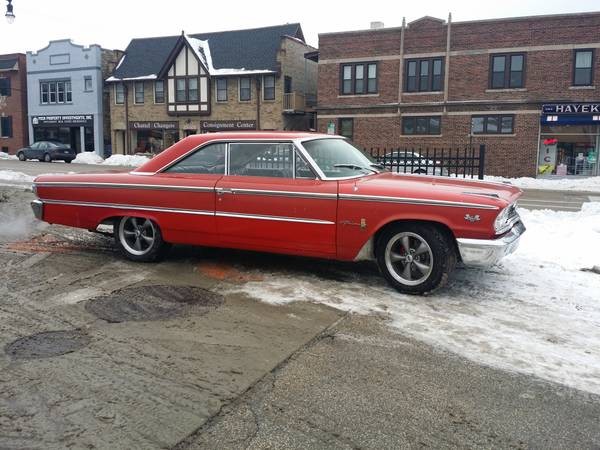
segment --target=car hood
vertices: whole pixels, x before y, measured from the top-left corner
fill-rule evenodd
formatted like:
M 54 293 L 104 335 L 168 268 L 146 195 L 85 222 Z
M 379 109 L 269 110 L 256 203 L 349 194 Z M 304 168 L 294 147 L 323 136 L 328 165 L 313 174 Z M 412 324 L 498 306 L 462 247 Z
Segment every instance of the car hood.
M 437 176 L 416 175 L 384 172 L 379 174 L 347 180 L 340 181 L 339 194 L 395 197 L 424 200 L 444 201 L 484 205 L 503 208 L 516 201 L 523 194 L 520 189 L 509 184 L 501 183 L 495 183 Z

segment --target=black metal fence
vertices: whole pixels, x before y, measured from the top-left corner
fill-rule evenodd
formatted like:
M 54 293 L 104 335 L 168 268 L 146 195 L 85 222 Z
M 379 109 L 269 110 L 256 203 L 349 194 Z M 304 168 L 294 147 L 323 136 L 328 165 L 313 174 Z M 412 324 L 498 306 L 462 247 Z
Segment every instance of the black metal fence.
M 376 159 L 377 163 L 394 172 L 448 176 L 483 179 L 485 167 L 485 145 L 480 145 L 478 149 L 474 147 L 438 148 L 370 148 L 365 150 Z

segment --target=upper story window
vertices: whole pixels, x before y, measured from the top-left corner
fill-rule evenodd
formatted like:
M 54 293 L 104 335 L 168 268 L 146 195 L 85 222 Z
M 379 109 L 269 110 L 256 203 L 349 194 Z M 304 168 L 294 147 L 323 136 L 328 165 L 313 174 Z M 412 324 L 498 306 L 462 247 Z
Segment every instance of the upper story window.
M 166 75 L 165 95 L 168 113 L 172 115 L 185 113 L 203 115 L 210 114 L 210 87 L 208 73 L 206 68 L 187 39 L 181 38 L 178 44 L 178 51 L 175 57 L 159 73 L 160 78 Z
M 143 104 L 144 102 L 144 82 L 142 81 L 140 82 L 135 82 L 134 85 L 134 103 L 137 104 Z
M 53 104 L 72 103 L 72 95 L 71 82 L 68 80 L 63 80 L 61 81 L 50 81 L 40 82 L 40 99 L 42 104 Z
M 125 100 L 125 93 L 124 84 L 122 83 L 117 83 L 114 85 L 115 93 L 115 104 L 124 104 Z
M 340 67 L 340 94 L 346 95 L 376 94 L 378 91 L 378 72 L 377 63 L 372 62 L 370 63 L 363 63 L 342 64 Z
M 512 134 L 514 131 L 514 115 L 488 115 L 486 116 L 473 116 L 471 130 L 472 134 Z
M 515 53 L 511 54 L 496 54 L 491 56 L 490 61 L 490 88 L 496 89 L 520 88 L 524 87 L 525 54 L 521 53 Z
M 84 90 L 85 92 L 89 92 L 93 91 L 92 77 L 90 76 L 84 76 Z
M 275 100 L 275 75 L 267 75 L 263 77 L 263 100 Z
M 228 82 L 227 78 L 220 78 L 216 79 L 216 98 L 217 102 L 227 102 L 228 98 L 227 91 L 228 86 Z
M 593 82 L 593 75 L 594 53 L 593 49 L 586 49 L 584 50 L 575 50 L 574 55 L 574 61 L 573 84 L 575 86 L 591 86 Z
M 402 131 L 404 135 L 441 135 L 441 116 L 409 116 L 407 117 L 403 117 L 402 122 Z
M 164 81 L 162 80 L 156 80 L 154 84 L 154 103 L 164 103 L 165 101 Z
M 422 59 L 407 60 L 406 64 L 405 79 L 405 87 L 407 92 L 430 92 L 441 91 L 443 87 L 443 58 L 426 58 Z
M 11 96 L 11 79 L 7 77 L 0 77 L 0 96 Z
M 248 77 L 243 77 L 239 79 L 239 100 L 242 101 L 250 101 L 251 99 L 251 79 Z

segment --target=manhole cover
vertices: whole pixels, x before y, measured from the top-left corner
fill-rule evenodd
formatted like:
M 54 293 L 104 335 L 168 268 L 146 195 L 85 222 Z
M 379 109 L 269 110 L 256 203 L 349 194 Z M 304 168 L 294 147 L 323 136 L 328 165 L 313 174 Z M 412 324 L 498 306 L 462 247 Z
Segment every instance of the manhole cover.
M 151 286 L 130 287 L 118 290 L 108 295 L 97 297 L 89 301 L 85 307 L 87 311 L 104 320 L 114 323 L 130 321 L 145 321 L 162 320 L 192 314 L 204 314 L 223 304 L 223 296 L 204 289 L 190 286 L 178 286 L 155 285 Z
M 44 332 L 20 338 L 7 345 L 5 349 L 6 354 L 16 359 L 36 359 L 57 356 L 73 352 L 89 345 L 91 340 L 89 336 L 80 330 L 60 330 L 56 331 Z

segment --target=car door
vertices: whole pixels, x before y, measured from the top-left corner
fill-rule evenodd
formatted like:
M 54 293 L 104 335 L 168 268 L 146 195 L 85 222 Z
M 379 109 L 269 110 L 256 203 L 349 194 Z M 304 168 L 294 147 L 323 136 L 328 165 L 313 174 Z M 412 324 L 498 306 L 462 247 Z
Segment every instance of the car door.
M 39 145 L 35 151 L 34 159 L 35 158 L 40 159 L 40 160 L 44 158 L 44 155 L 48 148 L 48 143 L 46 142 L 40 142 Z
M 152 204 L 170 212 L 161 225 L 167 229 L 172 242 L 202 245 L 217 245 L 217 238 L 215 220 L 215 185 L 225 172 L 226 158 L 226 144 L 214 142 L 203 146 L 170 165 L 159 173 L 153 176 L 152 184 L 157 187 L 152 192 Z
M 30 146 L 25 149 L 24 151 L 26 158 L 38 158 L 37 152 L 39 149 L 40 144 L 41 143 L 37 142 Z
M 272 142 L 243 141 L 230 143 L 228 150 L 228 172 L 216 185 L 216 222 L 221 246 L 316 256 L 335 256 L 335 247 L 337 203 L 337 182 L 318 179 L 291 142 Z

